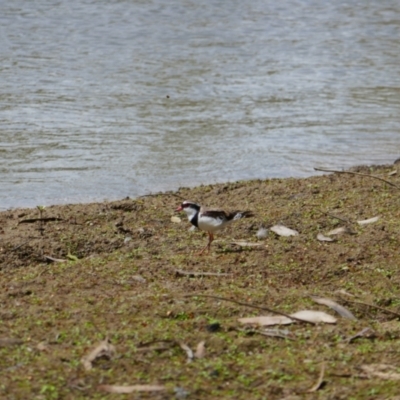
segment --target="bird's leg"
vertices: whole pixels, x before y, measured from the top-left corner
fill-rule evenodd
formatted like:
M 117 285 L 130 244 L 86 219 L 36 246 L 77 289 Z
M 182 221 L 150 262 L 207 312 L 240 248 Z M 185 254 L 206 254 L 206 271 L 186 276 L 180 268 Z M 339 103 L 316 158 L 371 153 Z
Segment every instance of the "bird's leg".
M 208 253 L 210 252 L 211 244 L 214 239 L 214 237 L 212 233 L 208 232 L 209 238 L 209 240 L 207 244 L 198 254 L 200 255 L 207 249 L 208 249 Z

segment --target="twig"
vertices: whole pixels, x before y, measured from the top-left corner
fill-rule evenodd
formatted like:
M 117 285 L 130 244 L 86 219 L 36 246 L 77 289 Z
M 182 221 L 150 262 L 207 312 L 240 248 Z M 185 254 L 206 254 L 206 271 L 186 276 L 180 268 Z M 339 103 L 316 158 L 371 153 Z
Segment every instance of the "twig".
M 356 223 L 348 219 L 340 217 L 336 215 L 321 210 L 322 212 L 322 213 L 326 214 L 326 215 L 339 220 L 343 222 L 351 224 Z
M 31 240 L 36 239 L 36 237 L 32 237 L 21 244 L 15 247 L 10 250 L 11 252 L 16 250 L 23 246 L 31 241 Z
M 398 313 L 389 309 L 385 308 L 372 304 L 359 301 L 346 299 L 342 299 L 343 301 L 353 303 L 362 305 L 380 310 L 391 314 L 397 316 L 397 318 L 400 318 L 400 313 Z
M 316 323 L 289 315 L 285 313 L 268 308 L 259 306 L 230 299 L 217 296 L 200 294 L 191 294 L 189 295 L 185 295 L 182 297 L 201 297 L 212 298 L 218 300 L 232 302 L 242 306 L 253 308 L 265 311 L 267 311 L 273 314 L 280 315 L 284 316 L 290 319 L 295 320 L 299 322 L 303 322 L 308 323 L 314 325 L 316 325 Z
M 173 270 L 179 275 L 184 276 L 200 277 L 203 276 L 230 276 L 231 274 L 226 273 L 222 273 L 204 272 L 198 272 L 186 271 L 178 269 Z
M 273 332 L 272 331 L 272 330 L 261 331 L 256 329 L 246 329 L 236 328 L 235 330 L 239 332 L 251 334 L 258 334 L 269 337 L 275 337 L 284 339 L 291 340 L 293 341 L 294 339 L 284 334 L 277 332 L 279 331 Z
M 325 363 L 323 363 L 321 367 L 320 375 L 319 376 L 318 380 L 314 386 L 305 392 L 309 393 L 312 393 L 317 391 L 321 386 L 323 382 L 325 370 Z
M 381 181 L 387 183 L 387 184 L 396 188 L 400 190 L 400 187 L 391 182 L 387 180 L 382 178 L 375 175 L 361 173 L 350 171 L 331 170 L 331 169 L 320 168 L 314 167 L 314 170 L 324 172 L 330 172 L 334 173 L 345 174 L 343 173 L 349 174 L 367 177 L 373 178 Z

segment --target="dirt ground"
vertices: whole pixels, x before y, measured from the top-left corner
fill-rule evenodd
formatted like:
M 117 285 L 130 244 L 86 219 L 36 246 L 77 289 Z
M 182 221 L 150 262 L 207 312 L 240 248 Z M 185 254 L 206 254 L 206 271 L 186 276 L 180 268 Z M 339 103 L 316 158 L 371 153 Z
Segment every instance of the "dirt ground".
M 332 174 L 304 179 L 280 179 L 247 181 L 204 186 L 121 201 L 10 210 L 0 213 L 0 398 L 11 399 L 155 398 L 160 399 L 380 399 L 400 399 L 400 274 L 399 270 L 400 178 L 392 166 L 357 167 L 351 171 L 369 176 L 346 173 Z M 209 254 L 196 255 L 207 242 L 207 235 L 191 230 L 185 215 L 174 211 L 185 198 L 215 208 L 252 210 L 255 217 L 237 221 L 218 234 Z M 336 324 L 295 321 L 290 325 L 262 327 L 238 322 L 242 317 L 293 313 L 300 310 L 320 310 L 337 318 Z M 356 317 L 350 320 L 329 307 L 316 303 L 311 295 L 333 299 Z M 297 236 L 279 236 L 268 228 L 280 224 L 297 231 Z M 257 239 L 256 235 L 262 225 L 269 230 L 266 239 Z M 318 241 L 317 234 L 332 237 L 333 241 Z M 133 391 L 129 394 L 109 395 L 109 391 Z M 361 224 L 357 222 L 379 216 L 378 221 Z M 341 227 L 345 232 L 336 235 L 327 233 Z M 159 385 L 140 388 L 132 385 Z

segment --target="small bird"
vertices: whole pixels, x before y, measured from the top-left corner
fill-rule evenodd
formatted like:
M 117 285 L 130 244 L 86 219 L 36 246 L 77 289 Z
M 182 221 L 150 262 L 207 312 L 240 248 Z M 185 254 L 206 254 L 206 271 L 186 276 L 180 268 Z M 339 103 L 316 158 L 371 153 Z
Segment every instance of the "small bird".
M 208 210 L 195 203 L 188 201 L 184 201 L 177 209 L 176 211 L 185 211 L 191 224 L 199 229 L 208 233 L 209 239 L 207 245 L 203 248 L 199 254 L 201 254 L 207 249 L 210 251 L 211 244 L 214 239 L 214 233 L 220 230 L 233 221 L 243 218 L 252 217 L 253 213 L 250 211 L 236 211 L 228 213 L 220 210 Z

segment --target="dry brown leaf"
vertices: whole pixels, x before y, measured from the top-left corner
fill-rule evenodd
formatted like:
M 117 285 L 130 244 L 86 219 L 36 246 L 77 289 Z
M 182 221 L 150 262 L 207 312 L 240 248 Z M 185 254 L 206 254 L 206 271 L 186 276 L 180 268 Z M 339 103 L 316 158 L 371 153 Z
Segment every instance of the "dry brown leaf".
M 205 341 L 200 341 L 202 342 L 199 342 L 196 348 L 196 350 L 194 356 L 194 357 L 199 359 L 204 358 L 205 354 Z
M 187 362 L 189 363 L 193 360 L 194 356 L 193 352 L 190 348 L 189 346 L 184 343 L 179 343 L 179 345 L 187 354 Z
M 162 391 L 166 389 L 165 386 L 159 385 L 133 385 L 129 386 L 109 385 L 99 385 L 98 389 L 109 393 L 126 394 L 132 393 L 135 392 L 145 392 Z
M 328 232 L 327 235 L 337 235 L 341 234 L 346 233 L 348 232 L 348 228 L 346 227 L 340 227 L 336 228 Z
M 321 241 L 330 242 L 334 241 L 334 239 L 327 236 L 324 236 L 322 233 L 318 233 L 317 238 L 317 240 Z
M 105 340 L 100 342 L 87 356 L 82 357 L 81 361 L 84 366 L 85 370 L 91 370 L 93 366 L 92 364 L 94 360 L 101 357 L 112 358 L 115 354 L 115 348 L 109 341 L 109 339 L 105 339 Z
M 49 261 L 59 263 L 63 263 L 68 261 L 65 259 L 60 259 L 45 255 L 44 254 L 44 258 Z
M 5 347 L 9 346 L 20 345 L 24 343 L 24 341 L 20 339 L 12 338 L 0 338 L 0 347 Z
M 180 223 L 182 222 L 181 218 L 176 216 L 172 216 L 171 218 L 171 222 L 176 223 Z
M 284 237 L 292 236 L 296 236 L 300 233 L 295 230 L 288 228 L 283 225 L 277 224 L 279 225 L 274 225 L 274 226 L 270 228 L 270 230 L 280 236 L 286 236 Z
M 376 338 L 376 334 L 375 333 L 371 328 L 367 327 L 363 329 L 347 339 L 347 342 L 350 343 L 356 339 L 362 337 L 368 338 L 373 339 L 371 338 Z
M 361 225 L 365 225 L 373 223 L 378 221 L 379 220 L 379 216 L 377 216 L 369 219 L 357 221 L 358 224 Z
M 363 365 L 359 368 L 366 374 L 366 377 L 370 378 L 375 377 L 387 380 L 400 380 L 400 374 L 397 367 L 391 365 L 385 364 L 371 364 L 367 365 Z
M 328 298 L 324 298 L 315 296 L 311 296 L 314 302 L 319 303 L 317 304 L 325 305 L 329 307 L 335 311 L 340 315 L 345 318 L 352 320 L 356 320 L 356 317 L 346 308 L 334 301 Z
M 241 323 L 246 324 L 255 324 L 261 326 L 283 325 L 291 324 L 295 321 L 285 316 L 275 315 L 277 316 L 262 316 L 254 317 L 240 318 L 237 320 Z
M 337 319 L 329 314 L 326 313 L 321 311 L 309 310 L 302 310 L 290 315 L 290 316 L 298 318 L 303 320 L 312 322 L 317 323 L 321 322 L 328 323 L 336 323 Z
M 39 351 L 45 351 L 45 352 L 49 351 L 48 343 L 44 341 L 43 341 L 39 343 L 38 343 L 36 347 Z

